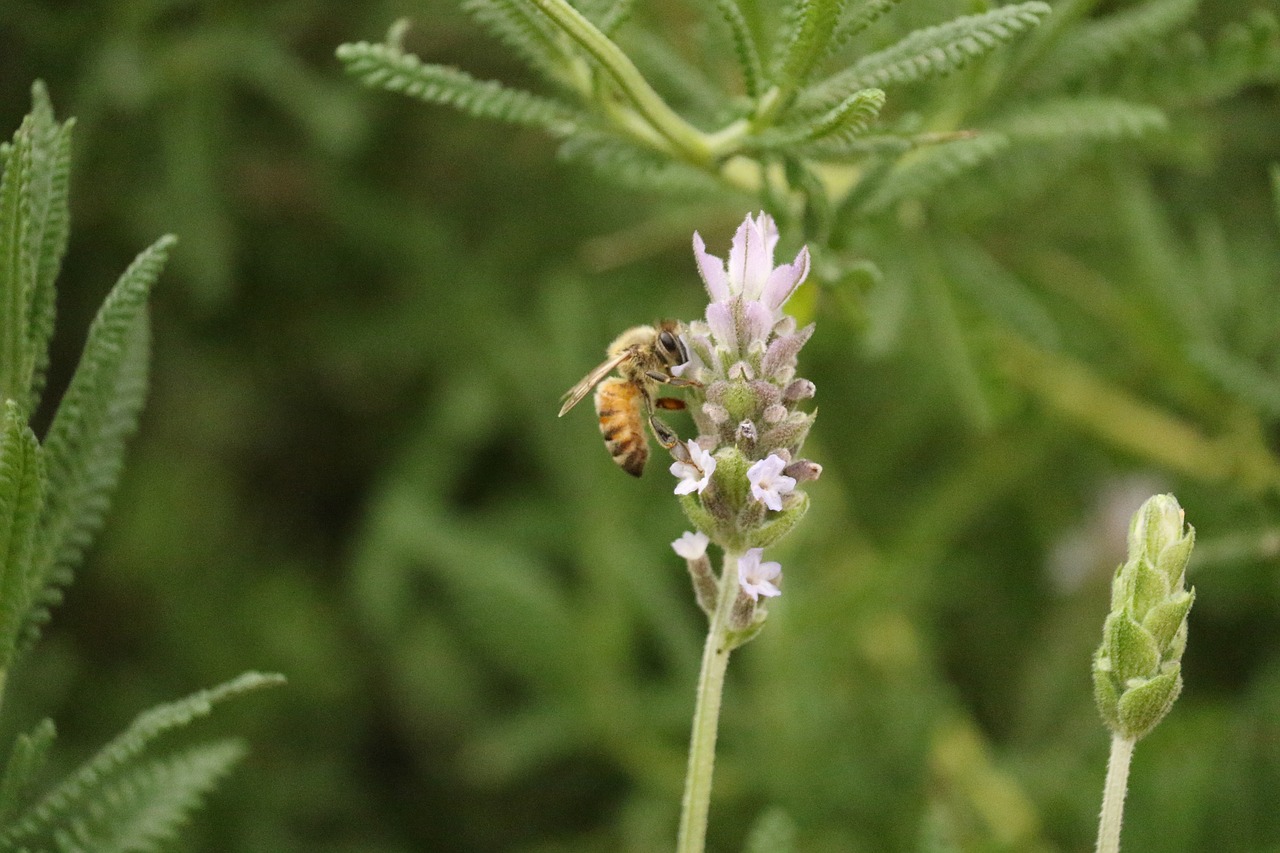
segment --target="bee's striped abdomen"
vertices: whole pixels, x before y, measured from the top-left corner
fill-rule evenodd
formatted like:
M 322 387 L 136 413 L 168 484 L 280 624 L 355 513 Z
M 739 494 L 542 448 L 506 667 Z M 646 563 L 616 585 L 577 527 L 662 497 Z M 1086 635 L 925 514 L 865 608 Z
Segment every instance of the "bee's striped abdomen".
M 606 446 L 615 462 L 626 472 L 637 477 L 641 475 L 648 457 L 648 446 L 641 415 L 642 391 L 636 384 L 621 378 L 613 377 L 600 383 L 596 389 L 594 399 L 601 432 Z

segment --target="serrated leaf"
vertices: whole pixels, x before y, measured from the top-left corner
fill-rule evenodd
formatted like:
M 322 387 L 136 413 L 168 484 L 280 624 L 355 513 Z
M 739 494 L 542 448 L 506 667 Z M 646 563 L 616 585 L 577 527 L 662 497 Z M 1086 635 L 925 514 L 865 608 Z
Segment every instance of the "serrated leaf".
M 757 140 L 761 148 L 796 148 L 798 153 L 809 153 L 810 149 L 845 148 L 854 139 L 862 135 L 876 120 L 885 101 L 885 93 L 879 89 L 864 89 L 854 93 L 826 113 L 811 121 L 795 125 L 785 125 L 759 136 Z
M 150 761 L 129 769 L 85 798 L 64 824 L 47 828 L 59 853 L 143 853 L 160 850 L 163 843 L 171 840 L 192 811 L 199 807 L 203 799 L 248 751 L 240 740 L 229 739 L 195 746 L 167 758 Z
M 864 30 L 898 4 L 902 0 L 862 0 L 846 8 L 833 40 L 833 49 L 845 44 L 848 40 Z
M 4 160 L 4 171 L 0 181 L 0 399 L 28 400 L 32 362 L 28 347 L 30 336 L 28 325 L 29 302 L 34 272 L 34 260 L 31 256 L 28 235 L 30 228 L 31 210 L 29 186 L 33 158 L 32 143 L 34 116 L 27 115 L 16 134 Z
M 424 63 L 416 56 L 402 52 L 393 45 L 362 43 L 340 45 L 336 53 L 348 71 L 368 86 L 408 95 L 427 102 L 453 107 L 473 116 L 541 127 L 557 135 L 567 135 L 577 127 L 582 117 L 574 109 L 557 101 L 507 87 L 495 81 L 478 80 L 455 68 Z
M 736 0 L 714 0 L 716 7 L 730 32 L 747 96 L 753 99 L 759 97 L 764 87 L 764 74 L 762 61 L 753 36 Z
M 880 88 L 890 84 L 903 84 L 947 74 L 989 53 L 1035 25 L 1051 10 L 1048 5 L 1037 0 L 999 8 L 983 14 L 961 17 L 940 25 L 915 31 L 890 47 L 866 57 L 802 93 L 797 103 L 797 109 L 807 113 L 825 111 L 859 89 Z
M 518 0 L 462 0 L 461 8 L 493 36 L 516 52 L 530 65 L 552 79 L 558 79 L 573 59 L 567 40 L 542 16 L 525 3 Z
M 982 133 L 976 136 L 916 152 L 896 165 L 884 178 L 875 191 L 863 204 L 864 211 L 871 213 L 879 212 L 905 199 L 926 197 L 957 177 L 993 159 L 1008 147 L 1009 139 L 1000 133 Z
M 1153 106 L 1109 98 L 1082 97 L 1049 100 L 1025 107 L 994 122 L 991 127 L 1015 141 L 1043 142 L 1063 140 L 1107 141 L 1134 138 L 1167 128 L 1168 122 L 1162 110 Z
M 0 782 L 0 826 L 6 825 L 12 816 L 20 810 L 38 774 L 43 770 L 48 750 L 56 736 L 56 729 L 52 720 L 45 718 L 31 732 L 18 735 L 14 742 Z
M 565 162 L 584 162 L 604 178 L 638 190 L 704 198 L 709 194 L 722 194 L 724 189 L 711 175 L 679 162 L 673 161 L 609 135 L 584 131 L 574 135 L 561 145 L 558 155 Z
M 27 236 L 33 267 L 27 314 L 28 350 L 32 359 L 29 396 L 25 402 L 33 412 L 39 400 L 48 363 L 48 348 L 54 325 L 55 301 L 55 284 L 69 236 L 69 209 L 68 204 L 71 149 L 71 136 L 74 120 L 57 124 L 44 84 L 37 82 L 33 87 L 33 153 L 29 185 L 31 221 Z
M 67 572 L 76 564 L 100 526 L 119 476 L 126 439 L 134 429 L 146 390 L 149 335 L 146 307 L 149 294 L 165 263 L 176 238 L 167 235 L 139 255 L 114 286 L 91 325 L 84 350 L 70 384 L 57 409 L 44 442 L 47 487 L 40 528 L 41 546 L 36 563 L 45 587 L 64 580 Z M 41 622 L 42 613 L 34 612 L 31 625 Z
M 789 41 L 775 73 L 775 83 L 790 91 L 803 84 L 808 78 L 819 61 L 824 58 L 842 13 L 846 0 L 802 0 L 795 6 L 789 32 Z
M 1199 0 L 1150 0 L 1144 4 L 1123 10 L 1101 19 L 1082 22 L 1066 30 L 1050 51 L 1043 57 L 1031 76 L 1029 84 L 1032 89 L 1057 88 L 1122 57 L 1137 46 L 1154 42 L 1194 15 Z
M 0 840 L 9 844 L 39 835 L 81 811 L 80 806 L 91 799 L 131 766 L 158 737 L 210 714 L 217 703 L 259 688 L 283 683 L 283 676 L 248 672 L 236 678 L 210 689 L 200 691 L 178 701 L 157 706 L 140 714 L 128 728 L 0 832 Z
M 11 400 L 6 402 L 0 436 L 0 678 L 8 670 L 35 594 L 41 582 L 36 557 L 36 538 L 43 501 L 44 475 L 41 449 L 27 423 L 25 415 L 17 403 Z

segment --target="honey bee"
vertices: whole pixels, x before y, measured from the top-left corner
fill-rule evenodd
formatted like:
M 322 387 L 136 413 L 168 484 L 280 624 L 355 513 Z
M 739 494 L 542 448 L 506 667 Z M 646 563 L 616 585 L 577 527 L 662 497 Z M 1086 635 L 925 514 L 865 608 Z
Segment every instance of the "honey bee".
M 656 385 L 663 384 L 679 387 L 696 386 L 701 383 L 673 375 L 672 368 L 689 361 L 688 351 L 679 335 L 679 323 L 668 320 L 655 327 L 646 325 L 630 328 L 617 337 L 607 348 L 607 358 L 567 392 L 559 415 L 563 416 L 595 388 L 594 402 L 605 444 L 616 464 L 633 476 L 641 476 L 649 455 L 648 441 L 644 433 L 643 419 L 647 419 L 656 439 L 665 449 L 677 447 L 679 440 L 675 432 L 656 415 L 655 408 L 678 410 L 684 408 L 684 402 L 673 398 L 655 398 Z M 608 376 L 616 368 L 618 376 Z

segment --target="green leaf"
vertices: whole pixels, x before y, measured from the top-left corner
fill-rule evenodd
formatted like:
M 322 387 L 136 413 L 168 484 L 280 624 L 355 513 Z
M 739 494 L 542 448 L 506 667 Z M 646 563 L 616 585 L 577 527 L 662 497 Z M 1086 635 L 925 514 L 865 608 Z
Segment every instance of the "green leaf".
M 854 93 L 826 113 L 813 120 L 802 124 L 786 125 L 760 135 L 755 141 L 763 148 L 795 148 L 797 153 L 807 153 L 811 150 L 821 151 L 847 148 L 851 141 L 861 136 L 876 120 L 885 101 L 885 93 L 879 89 L 864 89 Z
M 959 292 L 964 293 L 990 317 L 1044 348 L 1055 349 L 1060 348 L 1062 336 L 1053 313 L 1036 297 L 1027 284 L 993 257 L 977 242 L 958 238 L 941 242 L 941 255 L 945 263 L 947 276 Z
M 41 581 L 36 560 L 36 538 L 43 501 L 44 477 L 41 449 L 19 405 L 10 399 L 5 406 L 3 426 L 0 430 L 0 677 L 8 670 L 30 608 Z
M 717 9 L 729 28 L 747 96 L 753 99 L 759 97 L 764 87 L 764 75 L 762 63 L 754 38 L 736 0 L 715 0 Z
M 918 151 L 898 163 L 885 177 L 876 190 L 862 205 L 866 213 L 880 212 L 905 199 L 926 197 L 957 177 L 993 159 L 1009 146 L 1008 137 L 998 133 L 983 133 L 973 137 Z
M 100 798 L 103 791 L 122 779 L 130 778 L 128 772 L 136 766 L 135 762 L 159 736 L 188 725 L 195 720 L 209 715 L 217 703 L 253 690 L 284 683 L 283 676 L 248 672 L 217 687 L 198 692 L 178 701 L 157 706 L 140 714 L 125 731 L 23 813 L 0 833 L 0 840 L 12 847 L 14 843 L 36 837 L 82 812 L 85 804 Z M 210 761 L 201 765 L 208 771 L 214 763 Z M 189 781 L 199 775 L 193 773 L 186 777 Z
M 27 314 L 28 334 L 28 351 L 32 358 L 31 395 L 26 401 L 30 411 L 36 408 L 48 363 L 48 348 L 54 325 L 55 303 L 55 282 L 67 244 L 69 232 L 69 210 L 68 206 L 72 120 L 59 124 L 54 119 L 53 111 L 44 85 L 38 81 L 33 87 L 33 145 L 29 186 L 31 221 L 27 237 L 34 266 Z
M 989 53 L 1021 33 L 1037 25 L 1050 9 L 1046 3 L 1035 1 L 999 8 L 983 14 L 961 17 L 940 25 L 915 31 L 890 47 L 866 57 L 802 93 L 796 108 L 804 113 L 824 111 L 860 89 L 907 83 L 947 74 Z
M 0 783 L 0 826 L 6 825 L 22 806 L 31 789 L 37 775 L 43 770 L 48 750 L 56 737 L 56 729 L 52 720 L 45 718 L 29 733 L 20 734 L 15 740 Z
M 1057 88 L 1124 56 L 1138 46 L 1155 42 L 1194 15 L 1199 0 L 1150 0 L 1145 3 L 1094 21 L 1085 21 L 1065 31 L 1053 48 L 1044 56 L 1031 76 L 1029 86 L 1035 89 Z
M 572 132 L 582 119 L 571 107 L 557 101 L 506 87 L 495 81 L 482 81 L 454 68 L 426 63 L 392 45 L 361 43 L 340 45 L 336 54 L 348 71 L 368 86 L 405 94 L 427 102 L 450 106 L 474 116 L 542 127 L 556 135 L 565 136 Z
M 1253 361 L 1240 357 L 1223 346 L 1206 340 L 1190 341 L 1187 347 L 1188 360 L 1225 391 L 1271 418 L 1280 417 L 1280 376 L 1259 366 Z
M 50 831 L 60 853 L 132 853 L 161 850 L 202 801 L 244 756 L 248 750 L 241 740 L 228 739 L 194 746 L 168 757 L 147 762 L 128 770 L 83 798 L 65 822 L 42 829 L 42 833 Z
M 794 8 L 790 29 L 790 37 L 775 76 L 775 83 L 790 92 L 806 81 L 819 61 L 825 56 L 845 4 L 846 0 L 801 0 Z
M 176 239 L 169 234 L 141 253 L 119 279 L 92 323 L 80 362 L 55 414 L 44 443 L 46 468 L 48 475 L 45 506 L 41 521 L 42 548 L 37 563 L 47 596 L 29 623 L 34 631 L 47 616 L 46 605 L 56 600 L 56 586 L 63 585 L 102 522 L 121 469 L 125 441 L 134 429 L 146 390 L 149 335 L 146 307 L 149 294 Z
M 1041 142 L 1063 140 L 1105 141 L 1135 138 L 1167 128 L 1168 123 L 1163 111 L 1153 106 L 1100 97 L 1081 97 L 1056 99 L 1034 104 L 1002 117 L 991 125 L 993 129 L 1003 133 L 1014 141 Z
M 862 0 L 847 8 L 833 39 L 833 49 L 846 43 L 896 6 L 902 0 Z
M 462 0 L 461 8 L 493 36 L 512 49 L 530 65 L 551 79 L 559 79 L 574 60 L 569 41 L 527 2 L 519 0 Z
M 723 193 L 723 188 L 711 175 L 679 162 L 672 161 L 647 149 L 643 149 L 615 137 L 598 132 L 580 131 L 560 145 L 558 156 L 564 161 L 585 163 L 603 177 L 627 187 L 643 191 L 702 198 Z
M 4 171 L 0 181 L 0 399 L 28 400 L 33 361 L 28 348 L 30 337 L 28 323 L 29 303 L 34 273 L 34 260 L 30 253 L 28 236 L 31 218 L 30 177 L 33 166 L 32 137 L 35 118 L 28 114 L 16 133 L 4 159 Z

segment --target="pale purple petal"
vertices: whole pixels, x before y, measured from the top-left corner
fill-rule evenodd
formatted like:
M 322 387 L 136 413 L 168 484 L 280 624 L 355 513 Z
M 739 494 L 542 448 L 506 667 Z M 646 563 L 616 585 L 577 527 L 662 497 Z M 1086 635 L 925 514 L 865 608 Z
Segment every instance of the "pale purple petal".
M 701 276 L 712 301 L 724 301 L 730 299 L 729 283 L 723 260 L 706 252 L 704 241 L 695 230 L 693 237 L 693 248 L 697 265 Z
M 771 510 L 779 512 L 782 508 L 782 497 L 795 490 L 796 480 L 782 473 L 788 462 L 777 454 L 772 454 L 766 458 L 755 463 L 748 469 L 747 475 L 753 497 Z
M 741 225 L 737 228 L 732 239 L 728 260 L 728 275 L 730 288 L 734 295 L 740 294 L 745 275 L 748 250 L 747 252 L 748 232 L 752 230 L 752 216 L 748 215 Z
M 674 490 L 678 496 L 695 492 L 702 493 L 708 485 L 717 465 L 715 458 L 694 440 L 690 439 L 686 443 L 689 461 L 676 460 L 669 469 L 672 474 L 680 479 Z
M 753 343 L 758 343 L 762 349 L 774 323 L 773 315 L 769 308 L 757 300 L 745 303 L 742 347 L 748 351 Z
M 713 302 L 708 305 L 706 311 L 706 319 L 715 341 L 732 352 L 737 350 L 737 338 L 733 316 L 729 303 L 723 302 Z
M 768 278 L 773 269 L 773 254 L 762 226 L 766 220 L 771 226 L 773 222 L 762 213 L 758 224 L 749 217 L 743 227 L 746 229 L 745 254 L 742 276 L 739 280 L 743 298 L 749 300 L 758 300 Z
M 776 224 L 772 217 L 762 211 L 757 218 L 758 227 L 764 236 L 765 246 L 767 252 L 770 258 L 772 258 L 779 239 L 779 232 Z
M 762 301 L 776 314 L 806 278 L 810 270 L 810 258 L 807 247 L 802 247 L 792 264 L 779 266 L 770 273 L 763 290 Z

